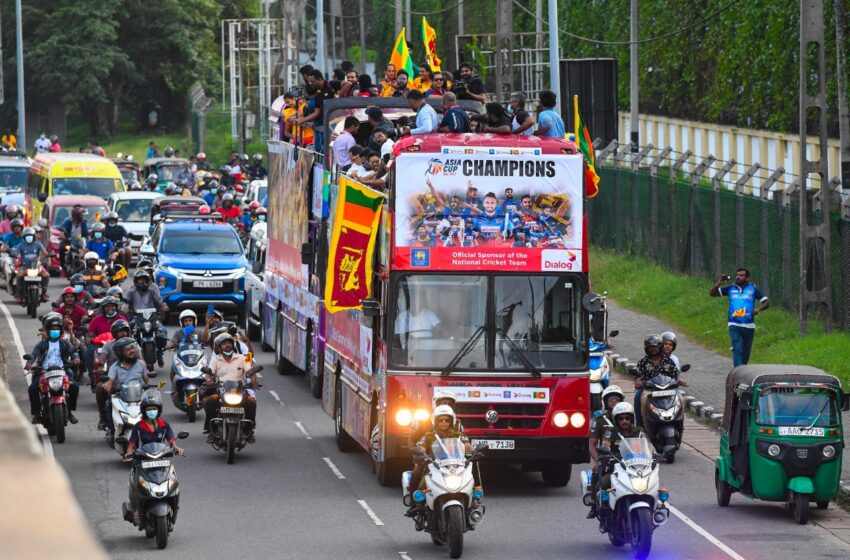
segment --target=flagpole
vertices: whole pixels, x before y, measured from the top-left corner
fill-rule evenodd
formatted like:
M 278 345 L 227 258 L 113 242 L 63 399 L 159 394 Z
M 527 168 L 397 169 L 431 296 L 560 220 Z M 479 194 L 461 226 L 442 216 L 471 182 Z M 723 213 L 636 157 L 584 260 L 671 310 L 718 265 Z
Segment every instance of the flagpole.
M 558 5 L 557 0 L 548 0 L 549 32 L 549 52 L 550 74 L 550 90 L 555 93 L 556 105 L 555 112 L 559 111 L 557 106 L 560 102 L 560 88 L 559 47 Z

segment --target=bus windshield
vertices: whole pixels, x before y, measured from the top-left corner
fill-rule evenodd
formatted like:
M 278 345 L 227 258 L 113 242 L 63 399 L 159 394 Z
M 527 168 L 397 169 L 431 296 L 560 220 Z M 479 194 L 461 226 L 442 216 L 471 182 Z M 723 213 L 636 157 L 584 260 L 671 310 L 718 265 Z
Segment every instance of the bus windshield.
M 91 195 L 106 199 L 114 192 L 118 191 L 118 180 L 109 178 L 75 177 L 73 178 L 57 178 L 53 180 L 53 195 Z
M 26 186 L 28 167 L 0 167 L 0 192 L 9 192 L 18 191 L 23 192 Z

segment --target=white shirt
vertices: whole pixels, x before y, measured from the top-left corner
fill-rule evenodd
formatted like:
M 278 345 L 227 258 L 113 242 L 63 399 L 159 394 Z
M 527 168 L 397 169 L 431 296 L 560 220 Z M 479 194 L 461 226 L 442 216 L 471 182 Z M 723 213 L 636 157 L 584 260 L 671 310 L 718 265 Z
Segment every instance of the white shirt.
M 35 149 L 39 153 L 46 153 L 49 149 L 52 144 L 49 139 L 42 135 L 38 138 L 36 140 L 34 144 Z
M 380 155 L 383 159 L 383 157 L 388 154 L 392 156 L 393 151 L 394 141 L 388 138 L 380 147 Z
M 411 315 L 406 311 L 402 311 L 397 317 L 395 325 L 396 334 L 404 334 L 409 333 L 411 338 L 432 338 L 432 329 L 441 322 L 434 312 L 423 308 L 417 315 Z
M 346 174 L 352 176 L 355 172 L 360 179 L 365 179 L 375 173 L 367 169 L 361 164 L 352 163 Z
M 423 102 L 416 115 L 416 127 L 410 130 L 410 135 L 426 134 L 437 131 L 439 124 L 439 118 L 435 110 L 427 103 Z
M 679 358 L 674 354 L 672 354 L 668 357 L 675 363 L 677 369 L 681 370 Z
M 49 369 L 51 367 L 65 367 L 62 359 L 59 341 L 48 341 L 48 348 L 43 361 L 42 366 L 45 370 Z

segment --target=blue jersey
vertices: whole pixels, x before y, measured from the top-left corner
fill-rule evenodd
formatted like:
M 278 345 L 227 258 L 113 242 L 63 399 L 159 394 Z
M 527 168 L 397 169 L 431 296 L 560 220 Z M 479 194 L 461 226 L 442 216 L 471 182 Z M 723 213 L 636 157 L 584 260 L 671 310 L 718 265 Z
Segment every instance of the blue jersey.
M 113 248 L 112 242 L 105 238 L 104 238 L 100 240 L 89 240 L 87 243 L 87 249 L 94 252 L 98 254 L 99 258 L 106 260 Z
M 11 249 L 13 249 L 24 242 L 23 235 L 17 236 L 13 232 L 9 232 L 0 237 L 0 241 Z
M 755 301 L 763 302 L 768 299 L 755 284 L 748 283 L 744 286 L 740 287 L 736 284 L 720 288 L 720 294 L 725 297 L 729 297 L 728 326 L 737 326 L 751 328 L 755 328 L 753 313 L 755 305 Z
M 546 109 L 548 110 L 541 111 L 538 116 L 538 128 L 547 128 L 546 132 L 542 133 L 540 136 L 558 138 L 565 138 L 565 128 L 563 120 L 560 115 L 551 109 Z
M 473 219 L 473 230 L 479 233 L 482 238 L 487 239 L 492 239 L 500 234 L 505 238 L 513 229 L 513 224 L 507 220 L 504 215 L 495 214 L 492 216 L 481 215 Z
M 44 247 L 38 240 L 31 243 L 27 243 L 26 241 L 19 243 L 16 249 L 20 255 L 23 263 L 29 263 L 38 259 L 41 253 L 45 251 Z

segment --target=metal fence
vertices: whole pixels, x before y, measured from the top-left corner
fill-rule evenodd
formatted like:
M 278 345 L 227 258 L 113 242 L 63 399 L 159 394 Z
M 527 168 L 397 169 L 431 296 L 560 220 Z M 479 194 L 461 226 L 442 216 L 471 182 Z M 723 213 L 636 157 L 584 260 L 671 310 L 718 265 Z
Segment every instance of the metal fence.
M 741 265 L 749 269 L 754 280 L 776 305 L 798 313 L 800 300 L 799 199 L 799 181 L 780 168 L 771 172 L 771 182 L 763 186 L 758 197 L 748 194 L 744 187 L 758 166 L 749 166 L 748 172 L 736 178 L 727 176 L 735 162 L 720 162 L 711 157 L 692 163 L 690 173 L 681 172 L 682 164 L 692 157 L 689 151 L 682 155 L 670 149 L 656 150 L 650 146 L 633 155 L 626 149 L 616 156 L 610 148 L 599 151 L 597 166 L 601 179 L 599 194 L 589 202 L 590 238 L 595 246 L 650 259 L 673 272 L 717 278 L 721 273 L 732 274 Z M 841 192 L 835 191 L 830 194 L 840 202 L 832 206 L 841 210 L 830 216 L 834 327 L 850 332 L 850 197 L 842 199 Z M 820 191 L 808 190 L 808 197 L 821 196 Z M 825 282 L 827 278 L 819 277 L 812 280 L 815 284 Z

